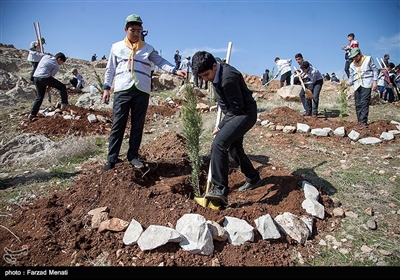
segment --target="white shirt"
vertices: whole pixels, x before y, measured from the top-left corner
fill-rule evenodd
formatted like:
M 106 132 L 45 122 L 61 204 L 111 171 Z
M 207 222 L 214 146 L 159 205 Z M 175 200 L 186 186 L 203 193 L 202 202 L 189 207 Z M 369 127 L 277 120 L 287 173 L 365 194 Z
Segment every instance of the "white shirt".
M 181 62 L 179 69 L 182 70 L 184 70 L 188 72 L 190 72 L 191 66 L 191 65 L 190 61 L 186 58 Z
M 276 64 L 278 69 L 278 74 L 277 72 L 276 77 L 280 75 L 284 74 L 290 71 L 291 71 L 291 64 L 292 60 L 291 59 L 285 60 L 281 59 L 279 60 L 278 60 Z
M 32 42 L 31 42 L 27 60 L 31 62 L 39 62 L 41 59 L 45 54 L 41 52 L 40 45 L 36 42 L 38 41 L 34 41 Z M 43 51 L 44 53 L 44 48 Z
M 85 82 L 83 76 L 79 73 L 75 76 L 78 82 L 76 88 L 79 89 L 85 87 Z

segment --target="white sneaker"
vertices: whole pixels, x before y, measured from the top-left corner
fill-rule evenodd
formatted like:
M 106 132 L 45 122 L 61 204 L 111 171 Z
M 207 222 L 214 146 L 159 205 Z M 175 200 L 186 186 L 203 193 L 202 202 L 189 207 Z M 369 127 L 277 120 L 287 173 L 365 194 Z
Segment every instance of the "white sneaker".
M 60 108 L 60 110 L 65 110 L 66 109 L 68 105 L 66 104 L 62 104 Z

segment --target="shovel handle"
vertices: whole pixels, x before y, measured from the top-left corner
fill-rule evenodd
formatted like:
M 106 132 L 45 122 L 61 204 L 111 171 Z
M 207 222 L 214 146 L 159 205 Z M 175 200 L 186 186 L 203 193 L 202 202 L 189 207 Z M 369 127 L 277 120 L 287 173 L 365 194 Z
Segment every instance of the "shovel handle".
M 208 175 L 205 194 L 206 193 L 208 193 L 211 183 L 212 176 L 211 167 L 211 161 L 210 163 Z M 228 63 L 228 65 L 230 61 L 231 51 L 233 43 L 229 41 L 228 46 L 228 47 L 226 59 L 226 63 Z M 218 107 L 217 114 L 216 123 L 215 127 L 217 127 L 220 122 L 222 114 L 222 110 L 219 105 Z M 215 139 L 215 136 L 214 137 Z
M 302 79 L 300 75 L 298 76 L 303 89 L 306 95 L 307 96 L 311 95 L 312 97 L 312 93 L 308 88 L 307 90 Z M 293 66 L 295 70 L 296 72 L 297 70 L 295 66 Z M 310 99 L 313 97 L 309 98 Z
M 300 75 L 298 75 L 298 77 L 300 81 L 304 91 L 306 91 L 304 83 Z M 295 66 L 293 66 L 295 71 L 296 73 L 297 71 L 297 70 Z

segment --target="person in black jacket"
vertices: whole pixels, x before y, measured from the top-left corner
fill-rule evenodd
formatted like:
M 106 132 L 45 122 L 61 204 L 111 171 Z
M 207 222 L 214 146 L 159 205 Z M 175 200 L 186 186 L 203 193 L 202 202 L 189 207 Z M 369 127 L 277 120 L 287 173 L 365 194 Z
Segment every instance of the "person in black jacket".
M 262 85 L 264 85 L 268 83 L 269 81 L 269 77 L 270 79 L 269 74 L 269 69 L 266 69 L 264 73 L 262 75 Z
M 240 167 L 241 172 L 245 175 L 246 181 L 238 190 L 243 191 L 259 187 L 262 182 L 259 172 L 254 168 L 250 160 L 244 151 L 243 144 L 244 135 L 253 127 L 257 119 L 257 104 L 253 97 L 253 93 L 247 86 L 241 73 L 235 68 L 221 61 L 217 61 L 213 55 L 205 51 L 200 51 L 195 53 L 192 59 L 192 71 L 198 75 L 205 81 L 212 82 L 217 102 L 224 116 L 215 128 L 211 134 L 215 136 L 211 148 L 211 181 L 214 185 L 213 189 L 206 194 L 205 198 L 210 200 L 219 202 L 223 205 L 227 205 L 228 201 L 227 196 L 229 191 L 228 184 L 229 162 L 229 155 L 233 158 Z
M 330 78 L 331 82 L 340 82 L 340 81 L 337 77 L 335 73 L 333 73 L 335 72 L 331 73 L 331 80 Z
M 181 59 L 181 55 L 179 54 L 179 50 L 176 50 L 176 52 L 174 56 L 175 65 L 176 69 L 180 69 Z

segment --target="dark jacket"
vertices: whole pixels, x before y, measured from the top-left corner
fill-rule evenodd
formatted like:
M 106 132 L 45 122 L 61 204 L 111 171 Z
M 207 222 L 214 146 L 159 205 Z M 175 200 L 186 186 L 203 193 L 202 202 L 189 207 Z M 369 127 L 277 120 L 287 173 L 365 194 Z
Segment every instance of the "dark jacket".
M 176 55 L 175 53 L 174 58 L 175 63 L 181 62 L 181 55 L 177 54 Z
M 253 93 L 247 86 L 242 74 L 235 68 L 223 62 L 220 65 L 219 80 L 217 84 L 213 84 L 215 89 L 217 102 L 225 116 L 218 125 L 219 128 L 222 128 L 226 122 L 238 115 L 251 114 L 257 114 L 257 109 L 256 102 L 253 97 Z
M 267 73 L 266 71 L 264 74 L 263 72 L 262 79 L 262 85 L 266 85 L 264 84 L 268 83 L 269 79 L 269 72 Z

